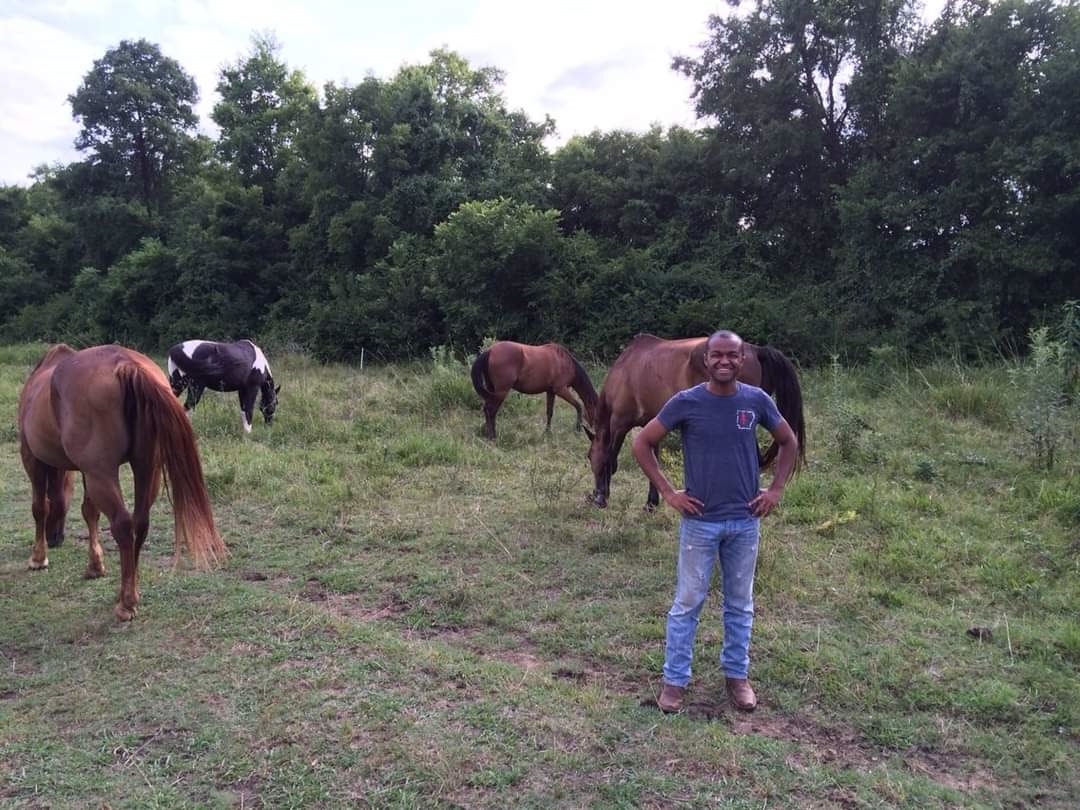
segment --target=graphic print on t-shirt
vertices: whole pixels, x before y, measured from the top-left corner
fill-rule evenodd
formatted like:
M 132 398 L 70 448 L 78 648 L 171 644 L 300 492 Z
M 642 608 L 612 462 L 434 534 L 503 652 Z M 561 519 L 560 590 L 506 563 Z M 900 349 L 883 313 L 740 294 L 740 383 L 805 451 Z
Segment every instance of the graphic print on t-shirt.
M 753 410 L 745 409 L 740 409 L 736 411 L 737 427 L 741 430 L 749 430 L 753 429 L 755 420 L 755 413 Z

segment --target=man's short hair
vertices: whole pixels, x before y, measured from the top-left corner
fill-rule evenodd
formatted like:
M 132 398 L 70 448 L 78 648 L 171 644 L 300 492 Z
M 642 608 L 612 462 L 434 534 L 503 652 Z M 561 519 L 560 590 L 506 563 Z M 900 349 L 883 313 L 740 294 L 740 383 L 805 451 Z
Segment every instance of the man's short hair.
M 710 344 L 712 340 L 716 338 L 735 339 L 741 343 L 745 341 L 736 333 L 730 330 L 717 330 L 708 337 L 706 343 L 706 347 Z

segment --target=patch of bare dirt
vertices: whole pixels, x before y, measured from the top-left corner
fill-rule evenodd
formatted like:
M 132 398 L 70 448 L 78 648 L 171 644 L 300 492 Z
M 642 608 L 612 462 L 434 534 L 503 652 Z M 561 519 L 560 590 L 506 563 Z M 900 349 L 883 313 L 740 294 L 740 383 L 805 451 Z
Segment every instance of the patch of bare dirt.
M 758 735 L 794 744 L 799 747 L 787 759 L 788 766 L 794 770 L 806 770 L 809 763 L 830 765 L 865 772 L 882 767 L 899 753 L 880 748 L 868 742 L 855 727 L 845 724 L 825 725 L 805 716 L 791 716 L 774 713 L 763 703 L 752 713 L 737 711 L 725 699 L 717 702 L 691 697 L 683 713 L 694 720 L 724 722 L 735 735 Z M 962 753 L 931 752 L 920 749 L 910 749 L 899 754 L 908 769 L 947 788 L 970 794 L 980 791 L 998 792 L 1000 788 L 991 772 Z M 839 795 L 831 798 L 839 806 L 857 806 L 856 798 Z M 641 705 L 659 710 L 654 697 L 641 701 Z

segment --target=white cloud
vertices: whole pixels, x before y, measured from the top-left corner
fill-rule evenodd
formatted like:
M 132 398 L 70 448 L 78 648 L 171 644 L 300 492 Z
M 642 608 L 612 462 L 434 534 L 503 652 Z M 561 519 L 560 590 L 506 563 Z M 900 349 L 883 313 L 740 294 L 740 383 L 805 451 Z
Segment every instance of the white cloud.
M 0 176 L 0 182 L 23 182 L 33 166 L 40 163 L 70 160 L 74 154 L 72 142 L 78 130 L 66 97 L 75 90 L 94 59 L 101 55 L 79 39 L 57 28 L 27 17 L 14 17 L 0 20 L 0 52 L 4 53 L 4 69 L 0 76 Z
M 282 44 L 282 58 L 320 88 L 327 82 L 359 84 L 369 72 L 387 79 L 403 64 L 424 62 L 431 50 L 445 46 L 462 54 L 476 67 L 493 66 L 505 72 L 504 94 L 510 107 L 523 109 L 537 121 L 547 113 L 557 120 L 559 144 L 573 134 L 620 128 L 642 131 L 652 124 L 695 126 L 690 82 L 670 69 L 674 55 L 695 55 L 708 34 L 707 17 L 730 12 L 726 0 L 679 0 L 671 3 L 637 0 L 547 0 L 542 3 L 520 3 L 497 0 L 161 0 L 16 0 L 0 7 L 0 53 L 4 53 L 4 69 L 0 76 L 0 183 L 22 182 L 35 164 L 77 159 L 70 145 L 78 131 L 67 102 L 93 64 L 122 39 L 144 38 L 156 44 L 197 80 L 201 101 L 197 109 L 205 132 L 215 133 L 210 117 L 220 68 L 249 53 L 252 33 L 273 32 Z M 937 13 L 943 0 L 928 0 L 928 17 Z

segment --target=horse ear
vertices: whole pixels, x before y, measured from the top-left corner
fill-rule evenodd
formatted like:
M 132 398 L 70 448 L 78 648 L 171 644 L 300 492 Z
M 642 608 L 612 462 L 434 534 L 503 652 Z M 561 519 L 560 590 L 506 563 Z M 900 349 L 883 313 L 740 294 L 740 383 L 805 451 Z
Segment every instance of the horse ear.
M 275 392 L 275 394 L 280 392 L 281 388 L 281 386 L 280 384 L 276 386 L 274 390 Z

